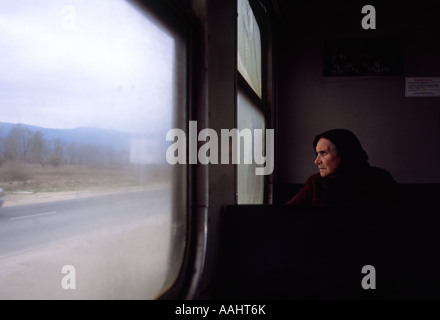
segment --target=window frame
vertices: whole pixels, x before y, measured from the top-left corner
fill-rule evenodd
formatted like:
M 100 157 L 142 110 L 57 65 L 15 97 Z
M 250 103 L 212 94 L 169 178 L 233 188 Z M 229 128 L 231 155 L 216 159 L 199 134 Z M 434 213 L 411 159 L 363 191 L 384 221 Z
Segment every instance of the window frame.
M 271 28 L 268 14 L 266 12 L 267 8 L 262 1 L 256 0 L 247 0 L 249 3 L 260 31 L 261 53 L 261 99 L 259 96 L 243 76 L 238 69 L 237 56 L 238 58 L 238 19 L 236 19 L 236 68 L 236 90 L 235 95 L 237 99 L 239 88 L 240 88 L 263 114 L 265 121 L 265 129 L 268 129 L 272 128 L 272 115 L 270 105 L 271 105 L 269 96 L 268 74 L 272 69 L 268 51 L 269 46 L 271 42 L 270 33 Z M 264 176 L 263 186 L 264 184 L 263 204 L 270 202 L 271 197 L 271 193 L 268 189 L 268 185 L 270 180 L 269 176 Z M 235 185 L 236 203 L 238 203 L 238 169 L 236 166 L 235 171 L 236 182 Z M 238 128 L 238 106 L 236 102 L 235 111 L 236 116 L 235 121 L 235 127 Z M 237 0 L 236 5 L 235 12 L 238 13 Z
M 197 87 L 195 76 L 197 73 L 196 57 L 197 51 L 201 48 L 196 48 L 195 44 L 197 35 L 196 26 L 196 18 L 190 13 L 185 0 L 132 0 L 133 3 L 139 4 L 140 9 L 144 9 L 151 12 L 163 23 L 173 30 L 179 33 L 186 41 L 186 85 L 185 89 L 186 97 L 186 102 L 184 114 L 184 127 L 183 129 L 188 137 L 189 128 L 188 124 L 189 120 L 193 118 L 197 107 L 194 103 Z M 185 241 L 186 243 L 180 270 L 173 284 L 158 296 L 155 300 L 167 300 L 184 299 L 187 297 L 193 278 L 193 271 L 197 262 L 198 238 L 200 238 L 197 215 L 194 206 L 196 194 L 195 186 L 196 176 L 196 172 L 192 166 L 186 164 L 186 207 L 178 210 L 185 210 L 186 218 L 186 233 Z M 185 153 L 189 154 L 189 145 Z

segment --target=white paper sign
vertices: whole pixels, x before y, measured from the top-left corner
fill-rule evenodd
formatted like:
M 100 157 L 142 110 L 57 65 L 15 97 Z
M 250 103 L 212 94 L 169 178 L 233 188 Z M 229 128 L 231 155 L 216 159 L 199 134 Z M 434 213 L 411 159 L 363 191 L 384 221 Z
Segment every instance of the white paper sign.
M 440 97 L 440 77 L 405 77 L 405 97 Z

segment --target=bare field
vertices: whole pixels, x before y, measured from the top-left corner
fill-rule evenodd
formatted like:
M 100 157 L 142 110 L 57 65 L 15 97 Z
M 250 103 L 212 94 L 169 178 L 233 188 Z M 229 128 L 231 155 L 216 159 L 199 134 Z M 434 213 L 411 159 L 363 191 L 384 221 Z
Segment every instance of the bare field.
M 115 167 L 93 167 L 72 165 L 48 166 L 13 162 L 4 164 L 0 168 L 0 186 L 5 192 L 5 201 L 4 206 L 8 206 L 65 199 L 73 199 L 81 197 L 92 196 L 125 190 L 135 190 L 153 185 L 161 184 L 167 181 L 169 176 L 169 166 L 157 165 L 131 165 Z

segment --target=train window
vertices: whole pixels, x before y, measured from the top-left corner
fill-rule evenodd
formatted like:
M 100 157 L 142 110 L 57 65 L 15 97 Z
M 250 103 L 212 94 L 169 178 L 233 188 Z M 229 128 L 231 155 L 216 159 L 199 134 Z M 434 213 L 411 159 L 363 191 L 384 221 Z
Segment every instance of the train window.
M 237 66 L 240 73 L 257 94 L 260 98 L 262 94 L 261 55 L 261 39 L 259 26 L 248 0 L 239 0 L 237 5 L 238 9 L 237 38 L 238 43 Z
M 166 161 L 166 131 L 176 127 L 185 127 L 186 101 L 186 38 L 182 31 L 173 27 L 170 21 L 159 19 L 153 11 L 131 2 L 118 0 L 98 1 L 81 0 L 71 1 L 12 1 L 0 0 L 0 186 L 7 194 L 0 212 L 0 299 L 155 299 L 172 286 L 180 270 L 186 239 L 186 166 L 170 166 Z
M 246 163 L 244 158 L 239 163 L 237 168 L 238 178 L 238 204 L 260 204 L 264 202 L 264 175 L 256 175 L 256 168 L 258 167 L 255 162 Z M 237 103 L 238 115 L 238 126 L 239 130 L 244 129 L 250 129 L 249 133 L 254 132 L 254 129 L 265 129 L 265 121 L 264 114 L 257 108 L 254 105 L 247 95 L 240 89 L 238 91 Z M 264 146 L 263 135 L 259 136 L 253 134 L 253 139 L 261 139 L 261 145 Z
M 239 80 L 237 94 L 237 124 L 240 131 L 249 129 L 253 133 L 255 133 L 254 129 L 260 129 L 265 130 L 266 124 L 265 116 L 261 109 L 263 92 L 262 81 L 262 56 L 260 28 L 258 24 L 252 8 L 248 0 L 239 0 L 237 4 L 237 10 L 238 14 L 237 23 L 237 67 Z M 255 175 L 256 164 L 247 164 L 243 161 L 237 166 L 237 204 L 260 204 L 264 203 L 265 181 L 265 175 Z M 264 147 L 264 133 L 261 142 Z

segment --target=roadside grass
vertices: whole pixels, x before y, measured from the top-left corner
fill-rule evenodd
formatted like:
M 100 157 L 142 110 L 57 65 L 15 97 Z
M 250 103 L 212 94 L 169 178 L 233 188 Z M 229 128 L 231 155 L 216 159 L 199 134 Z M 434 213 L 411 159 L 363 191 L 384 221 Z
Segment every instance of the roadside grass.
M 170 167 L 165 165 L 130 165 L 114 167 L 102 166 L 89 167 L 91 166 L 66 165 L 54 166 L 48 165 L 44 166 L 17 162 L 7 162 L 0 167 L 0 187 L 8 194 L 19 192 L 29 192 L 33 193 L 46 192 L 54 192 L 114 189 L 119 188 L 141 186 L 164 181 L 169 177 Z

